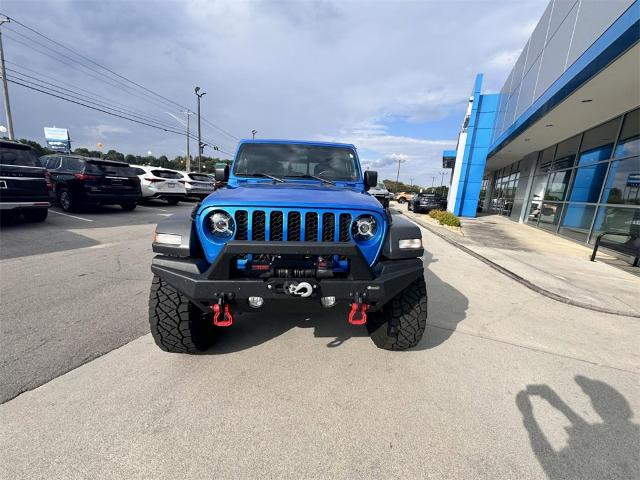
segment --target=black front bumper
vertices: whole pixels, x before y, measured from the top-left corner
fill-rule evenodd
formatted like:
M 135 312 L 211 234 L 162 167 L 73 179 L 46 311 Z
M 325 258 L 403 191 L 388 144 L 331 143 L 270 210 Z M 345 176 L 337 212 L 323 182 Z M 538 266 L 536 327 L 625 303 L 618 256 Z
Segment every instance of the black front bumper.
M 423 264 L 420 258 L 380 261 L 373 268 L 369 267 L 354 243 L 296 242 L 264 242 L 232 241 L 227 244 L 214 264 L 209 265 L 204 259 L 178 258 L 167 255 L 157 255 L 152 262 L 152 272 L 180 292 L 199 304 L 215 303 L 221 297 L 236 304 L 240 310 L 249 309 L 247 302 L 249 297 L 255 296 L 264 298 L 264 308 L 285 300 L 292 302 L 320 305 L 320 297 L 336 297 L 336 304 L 348 304 L 358 299 L 371 305 L 372 310 L 378 309 L 414 281 L 423 276 Z M 340 255 L 348 258 L 350 265 L 349 274 L 344 278 L 272 278 L 268 279 L 246 278 L 233 278 L 232 264 L 237 256 L 245 253 L 323 255 Z M 290 281 L 300 282 L 305 281 L 314 286 L 314 293 L 305 299 L 282 293 L 282 283 Z M 161 248 L 156 244 L 153 251 L 161 252 Z

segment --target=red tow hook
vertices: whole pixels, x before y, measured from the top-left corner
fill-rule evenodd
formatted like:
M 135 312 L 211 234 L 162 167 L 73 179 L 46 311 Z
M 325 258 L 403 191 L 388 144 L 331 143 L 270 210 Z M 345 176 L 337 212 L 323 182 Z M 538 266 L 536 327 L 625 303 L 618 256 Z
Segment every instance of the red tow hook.
M 366 312 L 369 308 L 369 304 L 365 303 L 357 303 L 355 302 L 351 304 L 351 308 L 348 319 L 349 323 L 353 325 L 362 325 L 366 324 L 367 318 Z M 355 317 L 357 313 L 359 313 L 359 317 Z
M 220 327 L 230 327 L 233 323 L 233 317 L 227 303 L 216 303 L 212 308 L 214 313 L 213 318 L 213 325 Z M 223 312 L 223 318 L 221 321 L 220 316 Z

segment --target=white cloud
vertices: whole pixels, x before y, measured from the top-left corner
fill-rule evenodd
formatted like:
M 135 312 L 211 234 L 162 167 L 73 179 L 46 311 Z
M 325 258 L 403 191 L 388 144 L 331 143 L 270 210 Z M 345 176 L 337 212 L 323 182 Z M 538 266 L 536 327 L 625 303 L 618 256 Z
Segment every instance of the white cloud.
M 194 85 L 200 85 L 207 93 L 201 104 L 205 117 L 239 137 L 249 137 L 251 129 L 258 129 L 260 137 L 349 140 L 358 146 L 365 161 L 380 161 L 394 154 L 408 156 L 402 170 L 437 171 L 442 149 L 454 146 L 458 127 L 429 139 L 397 135 L 387 129 L 390 118 L 414 122 L 435 122 L 459 113 L 461 119 L 476 72 L 485 70 L 485 89 L 499 90 L 508 73 L 509 63 L 523 46 L 546 5 L 546 0 L 507 2 L 322 1 L 276 1 L 201 0 L 138 2 L 53 0 L 38 2 L 3 0 L 3 11 L 141 84 L 191 109 L 195 109 Z M 89 144 L 107 137 L 109 146 L 134 153 L 163 152 L 170 156 L 184 153 L 184 137 L 131 123 L 11 85 L 12 104 L 17 135 L 42 140 L 42 125 L 54 125 L 69 127 L 72 137 L 82 135 Z M 179 112 L 180 107 L 161 105 L 144 95 L 131 96 L 126 88 L 106 84 L 64 64 L 21 47 L 7 38 L 4 44 L 6 59 L 77 85 L 178 128 L 165 111 Z M 236 142 L 203 123 L 203 137 L 232 152 Z

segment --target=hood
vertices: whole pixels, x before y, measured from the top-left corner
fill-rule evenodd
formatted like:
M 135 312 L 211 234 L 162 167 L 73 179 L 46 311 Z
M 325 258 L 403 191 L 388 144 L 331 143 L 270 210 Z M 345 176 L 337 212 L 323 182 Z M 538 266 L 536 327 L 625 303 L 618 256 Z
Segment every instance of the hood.
M 206 198 L 202 203 L 202 207 L 218 206 L 285 207 L 297 208 L 359 209 L 384 213 L 380 202 L 366 192 L 362 192 L 351 188 L 331 185 L 291 182 L 273 184 L 269 182 L 263 182 L 229 187 L 217 190 Z

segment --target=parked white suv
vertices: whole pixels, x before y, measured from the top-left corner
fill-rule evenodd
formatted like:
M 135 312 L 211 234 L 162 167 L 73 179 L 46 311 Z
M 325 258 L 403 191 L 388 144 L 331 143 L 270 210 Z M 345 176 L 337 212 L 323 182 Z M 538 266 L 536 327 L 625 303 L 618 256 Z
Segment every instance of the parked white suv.
M 210 194 L 215 191 L 215 181 L 208 174 L 192 172 L 191 173 L 183 172 L 179 172 L 183 176 L 182 180 L 178 180 L 185 186 L 187 196 L 191 198 L 195 198 L 200 200 L 206 197 Z
M 155 198 L 162 199 L 173 205 L 186 198 L 186 190 L 182 173 L 177 171 L 158 167 L 131 165 L 135 170 L 135 174 L 139 175 L 143 200 Z

